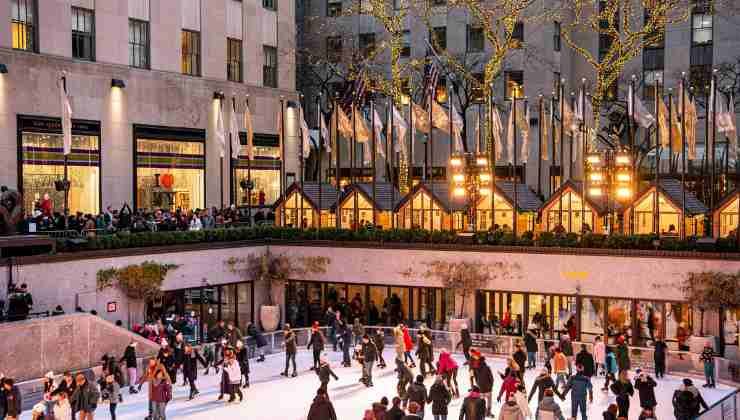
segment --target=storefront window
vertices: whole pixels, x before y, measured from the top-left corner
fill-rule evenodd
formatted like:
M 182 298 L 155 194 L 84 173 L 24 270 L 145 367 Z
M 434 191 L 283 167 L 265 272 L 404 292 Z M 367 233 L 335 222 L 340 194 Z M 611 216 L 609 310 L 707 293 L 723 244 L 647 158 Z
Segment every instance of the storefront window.
M 554 230 L 562 222 L 563 229 L 569 233 L 573 232 L 577 233 L 581 232 L 582 226 L 582 217 L 585 222 L 587 229 L 593 229 L 595 221 L 593 212 L 588 203 L 583 210 L 581 196 L 571 191 L 568 191 L 562 194 L 562 198 L 554 201 L 547 213 L 548 221 L 548 227 L 550 231 Z
M 692 315 L 691 309 L 689 305 L 685 303 L 665 303 L 665 337 L 667 341 L 680 341 L 689 336 L 693 330 Z
M 528 310 L 528 329 L 533 329 L 540 337 L 547 338 L 551 338 L 551 331 L 552 327 L 551 316 L 551 297 L 546 295 L 529 295 Z
M 563 333 L 567 332 L 572 340 L 577 340 L 578 331 L 577 322 L 576 300 L 575 297 L 563 296 L 553 296 L 553 313 L 554 319 L 553 323 L 554 327 L 554 331 Z
M 286 226 L 295 227 L 311 228 L 315 227 L 314 220 L 314 209 L 311 205 L 310 202 L 297 192 L 293 192 L 288 198 L 285 203 L 285 208 Z
M 227 322 L 236 322 L 236 285 L 227 285 L 221 287 L 221 319 Z
M 491 219 L 494 218 L 494 229 L 503 229 L 510 232 L 513 228 L 513 206 L 499 194 L 494 194 L 494 198 L 495 214 L 492 209 L 490 197 L 484 197 L 478 205 L 477 216 L 477 224 L 478 230 L 488 230 L 491 226 Z
M 605 312 L 605 299 L 597 298 L 584 297 L 582 300 L 581 321 L 581 340 L 585 342 L 593 342 L 596 336 L 603 336 L 605 330 L 604 326 Z
M 164 209 L 172 211 L 179 209 L 190 209 L 205 208 L 205 164 L 204 143 L 195 141 L 178 141 L 143 139 L 139 138 L 137 142 L 136 164 L 137 194 L 137 207 L 147 209 Z
M 736 308 L 734 309 L 726 309 L 724 312 L 724 338 L 725 344 L 738 345 L 738 338 L 740 334 L 740 308 Z
M 237 289 L 237 310 L 238 326 L 243 334 L 246 334 L 246 329 L 248 324 L 253 321 L 252 304 L 253 299 L 252 296 L 252 291 L 253 283 L 240 283 L 236 285 Z
M 36 133 L 23 131 L 21 149 L 22 161 L 22 188 L 25 214 L 32 215 L 36 209 L 40 212 L 50 209 L 52 213 L 63 213 L 64 205 L 64 190 L 57 191 L 55 183 L 64 179 L 63 138 L 61 134 Z M 70 186 L 68 205 L 71 213 L 96 214 L 100 212 L 100 139 L 98 135 L 72 135 L 72 152 L 68 157 L 67 169 Z
M 235 171 L 235 187 L 237 188 L 236 201 L 237 206 L 247 206 L 247 191 L 240 187 L 241 181 L 251 179 L 254 186 L 251 193 L 251 205 L 263 207 L 272 205 L 279 198 L 280 192 L 280 173 L 279 169 L 252 169 L 248 171 L 246 168 L 238 167 Z
M 632 330 L 631 309 L 632 301 L 628 300 L 620 300 L 608 299 L 607 326 L 607 333 L 610 338 L 615 341 L 620 335 L 624 335 L 626 339 L 632 338 Z
M 653 340 L 658 336 L 662 336 L 664 331 L 663 313 L 664 307 L 664 303 L 645 301 L 638 301 L 636 305 L 637 329 L 637 345 L 642 346 L 649 345 L 648 340 Z
M 403 216 L 404 226 L 424 229 L 429 230 L 442 230 L 443 211 L 437 204 L 425 191 L 421 191 L 414 196 L 413 203 L 407 203 L 402 210 Z M 413 223 L 411 219 L 412 213 L 413 207 Z
M 353 229 L 373 222 L 373 206 L 363 194 L 358 194 L 356 191 L 344 201 L 341 208 L 341 227 L 345 229 Z M 355 219 L 355 208 L 359 222 L 359 226 Z
M 389 320 L 391 325 L 396 325 L 400 322 L 406 322 L 407 318 L 409 315 L 409 300 L 408 289 L 401 287 L 391 287 Z
M 725 237 L 730 235 L 735 232 L 738 225 L 738 205 L 739 201 L 736 197 L 731 203 L 721 210 L 720 215 L 720 236 Z
M 655 193 L 651 192 L 644 197 L 635 205 L 635 229 L 637 234 L 648 234 L 653 232 L 654 216 L 653 218 Z M 661 235 L 678 235 L 680 226 L 680 214 L 679 210 L 669 203 L 661 193 L 659 196 L 659 231 Z

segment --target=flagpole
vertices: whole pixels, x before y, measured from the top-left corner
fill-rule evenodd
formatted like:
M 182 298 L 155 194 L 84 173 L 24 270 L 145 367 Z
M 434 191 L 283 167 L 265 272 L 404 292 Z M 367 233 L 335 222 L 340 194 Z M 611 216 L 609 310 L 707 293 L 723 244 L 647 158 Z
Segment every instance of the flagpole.
M 372 164 L 371 168 L 372 174 L 372 200 L 374 204 L 376 201 L 376 140 L 375 117 L 375 111 L 374 102 L 372 99 L 370 102 L 370 109 L 372 121 L 371 125 L 372 129 L 372 150 L 371 154 L 372 158 Z M 373 207 L 372 219 L 373 227 L 377 226 L 376 225 L 376 212 Z
M 542 128 L 545 124 L 543 102 L 544 98 L 542 94 L 539 95 L 538 111 L 540 126 L 539 124 L 538 137 L 538 159 L 537 174 L 538 178 L 537 183 L 537 192 L 538 196 L 542 197 L 542 187 L 541 183 L 542 167 L 542 153 L 543 137 Z
M 220 163 L 219 167 L 220 177 L 220 206 L 223 211 L 224 208 L 224 173 L 223 169 L 224 165 L 224 158 L 225 148 L 223 143 L 221 144 Z M 220 117 L 222 121 L 223 119 L 223 95 L 219 100 L 219 107 Z M 219 134 L 221 136 L 225 136 L 222 130 Z M 219 131 L 223 129 L 223 123 L 219 129 Z
M 686 235 L 686 224 L 685 220 L 686 208 L 686 194 L 685 183 L 686 161 L 686 118 L 685 101 L 686 95 L 685 88 L 685 72 L 682 72 L 680 81 L 681 91 L 681 158 L 682 162 L 681 177 L 682 210 L 682 219 L 680 228 L 681 240 L 685 239 Z
M 390 143 L 390 148 L 387 147 L 386 157 L 390 162 L 389 166 L 390 170 L 389 176 L 392 192 L 392 200 L 394 204 L 396 200 L 396 185 L 397 183 L 395 175 L 395 161 L 398 160 L 393 143 L 394 139 L 394 121 L 395 101 L 392 95 L 389 97 L 390 127 L 390 139 L 386 138 L 386 144 Z M 396 219 L 397 221 L 397 214 L 392 214 L 391 221 L 392 227 L 394 230 L 397 226 Z M 397 188 L 400 189 L 400 183 Z M 391 154 L 387 154 L 389 150 Z M 400 177 L 398 177 L 399 181 Z
M 582 77 L 580 110 L 581 116 L 581 124 L 580 129 L 582 138 L 581 139 L 581 159 L 582 177 L 584 189 L 584 196 L 581 205 L 581 235 L 585 234 L 585 197 L 588 191 L 586 187 L 587 181 L 585 167 L 585 158 L 587 151 L 586 149 L 587 145 L 586 135 L 587 129 L 585 105 L 586 97 L 585 87 L 586 79 Z M 613 229 L 611 223 L 611 216 L 609 213 L 609 208 L 607 204 L 607 218 L 610 234 Z M 608 204 L 608 192 L 607 194 L 607 202 Z
M 303 136 L 307 135 L 307 133 L 301 133 L 300 149 L 299 153 L 300 153 L 299 159 L 300 167 L 300 198 L 299 221 L 298 221 L 300 229 L 303 230 L 304 228 L 303 220 L 304 190 L 304 183 L 305 161 L 304 154 L 305 152 L 304 147 Z M 302 128 L 305 120 L 305 116 L 303 115 L 304 101 L 304 96 L 301 92 L 299 95 L 299 118 L 298 125 Z
M 285 111 L 285 100 L 283 94 L 280 97 L 280 106 L 281 126 L 279 127 L 281 135 L 280 154 L 280 197 L 283 204 L 281 207 L 281 220 L 282 226 L 286 226 L 286 219 L 285 186 L 286 181 L 285 176 Z
M 247 213 L 250 221 L 250 226 L 252 222 L 252 213 L 251 194 L 252 190 L 251 171 L 251 159 L 253 152 L 253 139 L 250 143 L 249 135 L 250 137 L 250 133 L 248 131 L 247 136 L 248 136 L 247 140 L 248 144 L 247 163 Z M 247 93 L 246 98 L 246 106 L 249 107 L 249 96 Z M 251 118 L 251 111 L 250 113 L 250 120 Z
M 560 134 L 559 141 L 560 139 L 559 174 L 559 188 L 564 184 L 564 140 L 565 136 L 564 129 L 565 96 L 565 91 L 564 87 L 565 79 L 561 79 L 559 101 L 560 99 Z M 559 224 L 562 229 L 563 222 L 563 208 L 562 191 L 559 197 Z
M 512 229 L 515 240 L 517 236 L 517 214 L 518 210 L 517 189 L 517 128 L 516 105 L 517 97 L 515 91 L 512 95 L 513 110 L 512 108 L 513 116 L 513 189 L 514 203 L 512 215 L 513 217 L 513 224 Z M 526 98 L 523 106 L 526 108 Z
M 716 166 L 715 162 L 716 150 L 716 137 L 717 129 L 716 125 L 717 105 L 717 70 L 715 69 L 712 76 L 713 86 L 712 99 L 713 97 L 712 106 L 712 124 L 711 133 L 712 137 L 711 148 L 711 166 L 710 185 L 711 183 L 710 196 L 709 209 L 714 210 L 715 186 L 715 174 Z M 713 221 L 711 217 L 709 219 L 709 235 L 711 235 L 713 228 Z M 706 231 L 704 235 L 708 235 Z
M 653 232 L 660 237 L 660 233 L 659 224 L 660 220 L 659 211 L 659 197 L 660 149 L 660 110 L 658 101 L 662 100 L 660 90 L 660 81 L 656 79 L 655 88 L 655 112 L 656 118 L 655 145 L 655 188 L 653 204 Z
M 637 155 L 635 149 L 635 142 L 636 131 L 639 125 L 635 125 L 634 132 L 632 129 L 632 125 L 634 120 L 635 94 L 635 84 L 636 76 L 633 74 L 631 78 L 630 87 L 631 94 L 629 99 L 627 124 L 629 137 L 630 141 L 631 171 L 632 176 L 631 180 L 633 195 L 637 193 L 636 189 L 637 187 L 636 161 Z M 634 234 L 634 206 L 630 206 L 629 234 Z
M 354 188 L 355 186 L 356 179 L 355 176 L 355 164 L 356 148 L 357 144 L 356 139 L 356 106 L 353 99 L 352 106 L 352 139 L 350 147 L 351 154 L 350 171 L 350 182 Z M 358 191 L 355 191 L 353 198 L 353 217 L 351 227 L 352 230 L 356 230 L 359 225 L 357 218 L 358 218 L 358 196 L 357 198 Z
M 319 236 L 319 232 L 322 226 L 322 189 L 323 185 L 322 168 L 322 151 L 323 147 L 322 136 L 322 128 L 324 125 L 323 116 L 321 110 L 321 99 L 322 93 L 318 92 L 316 99 L 316 105 L 318 136 L 318 172 L 317 180 L 318 182 L 318 197 L 317 210 L 318 214 L 317 233 L 317 239 Z
M 410 145 L 407 149 L 408 156 L 408 178 L 407 182 L 408 186 L 408 192 L 411 193 L 413 186 L 413 172 L 414 166 L 413 145 L 415 132 L 415 128 L 413 122 L 413 99 L 409 93 L 409 103 L 408 107 L 410 124 L 409 125 L 409 141 Z M 413 199 L 409 200 L 410 206 L 410 224 L 409 228 L 413 229 L 413 211 L 414 213 L 413 204 Z
M 68 160 L 69 156 L 68 153 L 64 153 L 63 177 L 64 199 L 64 210 L 65 230 L 69 229 L 69 208 L 68 204 L 69 200 L 69 190 L 70 188 L 68 176 Z M 66 76 L 63 72 L 61 79 L 64 91 L 65 97 L 67 96 L 67 83 Z M 62 120 L 65 118 L 64 111 L 62 114 Z M 71 146 L 70 148 L 70 154 L 71 152 Z M 64 139 L 64 132 L 63 137 Z
M 555 145 L 556 132 L 555 123 L 555 98 L 556 92 L 552 91 L 552 95 L 550 99 L 550 109 L 551 113 L 550 117 L 551 147 L 551 157 L 549 166 L 548 183 L 548 198 L 552 196 L 553 192 L 555 191 L 555 187 L 554 183 L 552 179 L 552 168 L 556 160 L 557 151 Z
M 232 194 L 235 190 L 235 184 L 234 179 L 235 167 L 233 155 L 233 144 L 234 140 L 230 138 L 229 147 L 230 145 L 229 156 L 229 195 L 230 193 L 229 202 L 234 203 L 237 201 L 235 195 L 232 199 Z M 232 98 L 232 113 L 234 113 L 234 117 L 229 122 L 236 120 L 235 114 L 236 110 L 236 98 L 234 95 Z M 238 137 L 238 128 L 235 132 L 233 126 L 230 131 L 230 136 L 233 136 L 233 133 L 236 132 Z M 251 226 L 251 219 L 250 224 Z
M 574 153 L 575 133 L 572 126 L 569 129 L 571 136 L 570 135 L 569 152 L 569 166 L 568 179 L 574 179 L 573 173 L 574 167 Z M 575 106 L 576 102 L 575 93 L 571 91 L 571 109 L 575 111 Z M 584 192 L 584 198 L 585 196 L 585 190 Z M 575 114 L 573 118 L 575 119 Z
M 334 136 L 334 145 L 333 149 L 336 156 L 335 174 L 336 188 L 335 217 L 335 222 L 337 230 L 341 228 L 341 210 L 339 204 L 340 204 L 341 190 L 340 176 L 341 172 L 341 165 L 339 133 L 338 119 L 340 110 L 336 95 L 333 104 L 333 112 L 334 128 L 330 131 Z
M 494 102 L 494 96 L 493 85 L 491 84 L 489 91 L 489 130 L 491 142 L 491 149 L 490 162 L 492 186 L 490 198 L 491 206 L 491 228 L 493 229 L 495 225 L 495 192 L 497 184 L 496 183 L 496 158 L 495 139 L 493 135 L 493 115 L 495 103 Z
M 668 145 L 669 152 L 669 176 L 672 176 L 674 172 L 673 167 L 673 128 L 672 124 L 673 98 L 672 88 L 668 88 L 668 97 L 669 101 L 668 108 L 668 124 L 669 146 Z
M 434 87 L 430 84 L 428 98 L 429 133 L 428 139 L 429 151 L 429 181 L 432 191 L 434 191 L 434 150 L 433 129 L 432 108 L 434 99 L 433 94 Z M 430 230 L 434 231 L 434 212 L 430 210 Z M 451 120 L 451 113 L 450 118 Z M 425 172 L 426 174 L 426 167 Z M 431 234 L 430 239 L 431 241 Z

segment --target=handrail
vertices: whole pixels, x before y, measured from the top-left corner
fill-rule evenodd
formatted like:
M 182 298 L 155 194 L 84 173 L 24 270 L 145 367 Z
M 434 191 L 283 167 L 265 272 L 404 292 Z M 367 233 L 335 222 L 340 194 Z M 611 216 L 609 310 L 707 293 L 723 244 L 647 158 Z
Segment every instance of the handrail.
M 706 410 L 700 413 L 696 420 L 709 419 L 737 420 L 740 413 L 738 413 L 738 403 L 740 399 L 740 389 L 735 388 L 732 392 L 713 404 Z M 727 410 L 733 416 L 725 416 Z M 732 407 L 726 410 L 725 407 Z M 732 399 L 732 401 L 728 400 Z

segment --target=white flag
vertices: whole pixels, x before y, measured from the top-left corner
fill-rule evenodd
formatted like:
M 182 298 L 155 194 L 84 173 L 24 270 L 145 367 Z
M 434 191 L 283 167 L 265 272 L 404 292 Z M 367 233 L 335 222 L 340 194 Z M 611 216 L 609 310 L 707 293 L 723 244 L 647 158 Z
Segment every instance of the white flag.
M 64 75 L 59 80 L 59 84 L 61 104 L 61 116 L 63 140 L 63 152 L 65 156 L 71 154 L 72 142 L 72 136 L 71 132 L 72 126 L 72 108 L 65 88 Z
M 378 113 L 377 109 L 374 108 L 373 111 L 374 115 L 373 116 L 374 124 L 375 140 L 377 153 L 384 157 L 385 157 L 385 151 L 382 145 L 382 138 L 383 126 L 382 121 Z
M 513 163 L 514 151 L 514 132 L 515 128 L 514 119 L 514 106 L 510 111 L 507 126 L 507 159 L 509 163 Z
M 231 145 L 231 159 L 238 159 L 239 152 L 240 148 L 239 129 L 237 117 L 236 106 L 235 99 L 232 103 L 232 110 L 230 118 L 230 125 L 229 130 Z
M 528 161 L 529 145 L 529 132 L 530 110 L 529 105 L 527 102 L 524 115 L 524 119 L 525 123 L 521 129 L 522 138 L 521 149 L 521 159 L 522 163 L 526 163 Z
M 327 152 L 331 154 L 331 143 L 328 129 L 326 125 L 324 115 L 319 111 L 320 136 L 323 138 L 319 145 L 323 144 Z
M 729 158 L 732 159 L 736 159 L 737 155 L 737 128 L 735 119 L 734 98 L 731 96 L 728 101 L 725 101 L 723 97 L 719 95 L 718 100 L 717 131 L 725 134 L 729 142 L 728 146 Z
M 632 84 L 628 90 L 628 97 L 627 101 L 629 114 L 631 115 L 635 122 L 644 128 L 648 128 L 655 123 L 655 118 L 649 113 L 640 99 L 634 94 Z
M 301 104 L 299 107 L 299 121 L 301 133 L 302 143 L 302 156 L 305 160 L 310 154 L 311 146 L 310 137 L 310 133 L 306 122 L 304 112 Z
M 247 102 L 244 115 L 244 123 L 246 132 L 247 140 L 247 156 L 250 161 L 254 159 L 253 146 L 253 135 L 254 135 L 252 123 L 251 113 L 248 101 Z
M 453 134 L 455 145 L 455 151 L 459 153 L 464 153 L 464 147 L 462 139 L 462 130 L 464 124 L 462 118 L 455 108 L 453 103 L 452 108 L 452 116 Z
M 502 139 L 503 127 L 500 115 L 497 107 L 495 105 L 493 108 L 492 126 L 492 130 L 495 147 L 496 151 L 495 158 L 498 160 L 502 158 L 503 152 L 503 146 Z
M 223 117 L 223 113 L 222 100 L 219 100 L 219 111 L 217 117 L 216 138 L 218 142 L 220 149 L 220 156 L 221 158 L 225 157 L 226 133 Z
M 392 126 L 395 131 L 397 140 L 395 144 L 396 145 L 395 150 L 396 152 L 400 152 L 404 157 L 408 156 L 406 142 L 406 135 L 408 131 L 408 126 L 402 115 L 395 106 L 393 106 L 392 119 Z

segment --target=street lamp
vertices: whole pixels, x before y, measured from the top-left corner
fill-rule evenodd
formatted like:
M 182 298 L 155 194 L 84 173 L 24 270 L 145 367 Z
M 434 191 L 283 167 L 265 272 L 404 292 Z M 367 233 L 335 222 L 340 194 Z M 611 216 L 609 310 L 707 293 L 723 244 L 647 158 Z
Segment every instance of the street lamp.
M 490 196 L 492 193 L 492 180 L 493 178 L 489 164 L 488 157 L 482 153 L 458 153 L 452 155 L 449 162 L 452 176 L 450 178 L 452 195 L 456 198 L 467 198 L 469 210 L 469 232 L 475 232 L 476 228 L 476 222 L 477 204 L 483 196 Z
M 584 185 L 584 189 L 589 196 L 596 198 L 604 197 L 606 206 L 607 216 L 606 222 L 611 234 L 612 228 L 610 205 L 610 197 L 614 202 L 625 203 L 633 197 L 633 189 L 632 158 L 628 151 L 620 149 L 615 151 L 611 150 L 590 153 L 586 156 L 587 172 L 586 180 L 588 188 Z

